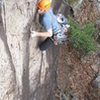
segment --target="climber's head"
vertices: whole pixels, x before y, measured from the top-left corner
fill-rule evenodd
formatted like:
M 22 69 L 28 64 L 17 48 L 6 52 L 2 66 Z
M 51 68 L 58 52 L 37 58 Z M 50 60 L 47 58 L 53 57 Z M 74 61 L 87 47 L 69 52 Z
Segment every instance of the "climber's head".
M 39 0 L 38 7 L 38 11 L 39 13 L 43 13 L 50 8 L 52 0 Z

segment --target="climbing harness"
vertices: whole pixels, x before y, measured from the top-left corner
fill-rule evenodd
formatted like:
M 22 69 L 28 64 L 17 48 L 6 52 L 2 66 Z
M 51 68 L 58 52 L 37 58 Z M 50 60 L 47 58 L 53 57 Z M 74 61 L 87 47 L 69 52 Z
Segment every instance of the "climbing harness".
M 58 43 L 56 44 L 62 44 L 67 40 L 67 36 L 63 33 L 63 34 L 60 32 L 58 33 L 57 34 L 53 36 L 55 41 Z
M 69 28 L 70 26 L 69 24 L 68 26 L 68 21 L 66 17 L 65 16 L 61 14 L 57 14 L 57 19 L 58 23 L 62 26 L 63 30 L 65 28 Z
M 60 26 L 60 28 L 57 32 L 57 33 L 54 34 L 53 39 L 56 40 L 57 44 L 63 44 L 67 39 L 67 34 L 66 36 L 64 32 L 61 31 L 64 31 L 65 27 L 66 29 L 70 27 L 68 24 L 67 18 L 65 18 L 65 16 L 61 14 L 59 14 L 55 17 L 57 17 L 57 20 Z

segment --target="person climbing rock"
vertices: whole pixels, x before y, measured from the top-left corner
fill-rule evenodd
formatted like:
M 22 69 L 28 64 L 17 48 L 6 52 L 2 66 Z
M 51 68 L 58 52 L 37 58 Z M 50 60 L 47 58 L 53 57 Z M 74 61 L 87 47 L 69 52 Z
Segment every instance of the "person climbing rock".
M 51 5 L 52 0 L 40 0 L 38 4 L 38 12 L 40 16 L 39 21 L 41 25 L 42 23 L 42 25 L 46 30 L 46 32 L 43 32 L 31 31 L 31 37 L 46 37 L 48 38 L 39 45 L 41 46 L 39 46 L 41 51 L 48 49 L 51 45 L 56 44 L 54 45 L 62 44 L 65 40 L 66 42 L 67 36 L 63 33 L 69 31 L 66 29 L 70 26 L 67 24 L 67 21 L 65 17 L 63 15 L 59 14 L 57 18 L 56 14 L 55 16 L 52 10 Z

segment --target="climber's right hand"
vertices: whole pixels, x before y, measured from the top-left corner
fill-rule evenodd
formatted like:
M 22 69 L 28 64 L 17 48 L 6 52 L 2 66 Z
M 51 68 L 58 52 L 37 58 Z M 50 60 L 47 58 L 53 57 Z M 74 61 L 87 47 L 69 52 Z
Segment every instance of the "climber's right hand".
M 36 37 L 37 36 L 35 31 L 31 31 L 31 37 Z

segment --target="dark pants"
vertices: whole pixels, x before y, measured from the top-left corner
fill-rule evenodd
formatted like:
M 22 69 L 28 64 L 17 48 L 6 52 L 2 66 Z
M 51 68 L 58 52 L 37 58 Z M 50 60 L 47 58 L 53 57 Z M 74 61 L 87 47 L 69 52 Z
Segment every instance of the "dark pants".
M 40 44 L 40 46 L 39 46 L 41 51 L 47 50 L 47 49 L 55 43 L 53 42 L 52 38 L 48 37 L 47 39 Z

